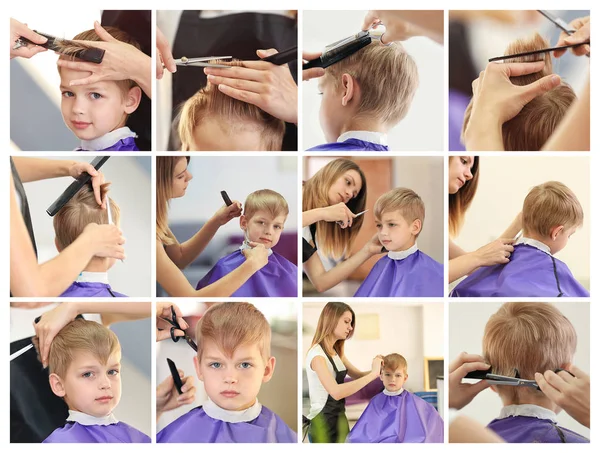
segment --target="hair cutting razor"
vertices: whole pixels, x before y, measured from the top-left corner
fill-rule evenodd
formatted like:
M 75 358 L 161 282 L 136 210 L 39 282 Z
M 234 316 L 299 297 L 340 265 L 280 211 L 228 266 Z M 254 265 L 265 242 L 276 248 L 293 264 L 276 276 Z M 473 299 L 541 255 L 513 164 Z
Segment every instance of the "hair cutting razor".
M 183 383 L 179 375 L 179 373 L 175 364 L 171 359 L 167 358 L 167 362 L 172 376 L 174 381 L 175 386 L 179 394 L 183 394 L 182 389 Z
M 17 49 L 24 46 L 31 45 L 35 45 L 61 53 L 62 46 L 57 43 L 68 42 L 70 40 L 66 40 L 33 30 L 36 33 L 47 38 L 46 43 L 41 44 L 37 44 L 30 40 L 24 37 L 19 37 L 15 42 L 13 49 Z M 69 55 L 88 62 L 99 64 L 102 62 L 105 51 L 106 50 L 90 46 L 89 48 L 79 50 Z

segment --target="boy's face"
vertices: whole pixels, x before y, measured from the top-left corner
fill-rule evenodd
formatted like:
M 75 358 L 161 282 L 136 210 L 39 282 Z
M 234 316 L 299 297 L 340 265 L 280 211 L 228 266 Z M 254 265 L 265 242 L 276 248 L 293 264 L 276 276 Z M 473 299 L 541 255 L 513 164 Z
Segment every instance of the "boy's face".
M 218 117 L 203 120 L 194 128 L 193 135 L 194 143 L 189 144 L 191 150 L 197 151 L 264 151 L 265 146 L 262 140 L 260 129 L 252 123 L 248 123 L 247 127 L 232 129 L 227 125 L 227 121 Z
M 111 355 L 106 364 L 101 363 L 92 353 L 81 351 L 75 353 L 74 359 L 69 366 L 65 376 L 53 385 L 53 390 L 56 395 L 64 398 L 70 409 L 97 417 L 104 417 L 110 414 L 119 403 L 121 394 L 121 383 L 120 368 L 121 354 L 120 350 Z M 51 385 L 53 377 L 57 375 L 51 374 Z
M 362 186 L 362 180 L 359 173 L 355 170 L 348 170 L 332 184 L 328 192 L 328 197 L 330 205 L 334 205 L 342 202 L 346 204 L 352 199 L 356 197 L 361 190 Z
M 240 218 L 240 227 L 245 231 L 247 239 L 252 242 L 263 244 L 265 248 L 269 249 L 277 245 L 281 235 L 287 215 L 283 214 L 274 218 L 266 211 L 258 210 L 249 220 L 243 214 Z
M 271 380 L 275 365 L 275 358 L 271 357 L 266 364 L 262 356 L 258 344 L 239 345 L 235 350 L 232 358 L 228 357 L 217 345 L 214 341 L 208 339 L 204 342 L 201 360 L 194 358 L 194 363 L 198 377 L 204 384 L 205 391 L 210 399 L 220 407 L 226 410 L 239 411 L 247 409 L 254 404 L 263 382 Z
M 95 139 L 124 125 L 127 117 L 124 97 L 118 85 L 112 81 L 97 82 L 91 85 L 78 86 L 70 87 L 69 82 L 89 76 L 90 72 L 77 71 L 65 68 L 61 68 L 60 72 L 61 82 L 60 88 L 62 93 L 61 108 L 63 119 L 68 128 L 81 140 L 90 140 Z
M 565 248 L 571 236 L 574 234 L 578 227 L 572 227 L 567 229 L 562 227 L 557 231 L 554 230 L 551 234 L 552 239 L 548 244 L 551 250 L 550 249 L 551 254 L 555 254 Z
M 416 236 L 420 229 L 420 222 L 416 220 L 409 224 L 404 218 L 399 211 L 389 211 L 382 214 L 381 219 L 376 220 L 376 226 L 378 230 L 378 238 L 382 245 L 389 251 L 400 251 L 405 250 L 413 246 Z
M 400 390 L 402 388 L 408 377 L 406 369 L 402 368 L 398 368 L 395 370 L 391 370 L 385 367 L 380 377 L 383 382 L 386 389 L 391 392 L 395 392 Z
M 183 158 L 178 159 L 174 169 L 172 188 L 171 194 L 171 198 L 177 198 L 182 197 L 185 195 L 189 182 L 193 177 L 191 173 L 189 172 L 187 159 Z
M 318 90 L 322 97 L 319 114 L 320 124 L 327 142 L 336 142 L 338 138 L 341 134 L 344 118 L 341 99 L 342 95 L 341 89 L 335 86 L 331 76 L 326 75 L 318 79 Z

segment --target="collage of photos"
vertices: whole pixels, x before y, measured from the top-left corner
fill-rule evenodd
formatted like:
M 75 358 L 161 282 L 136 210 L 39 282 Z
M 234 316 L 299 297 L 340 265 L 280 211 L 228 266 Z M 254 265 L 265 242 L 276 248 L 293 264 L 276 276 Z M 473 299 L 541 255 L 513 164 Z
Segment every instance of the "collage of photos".
M 598 244 L 593 239 L 595 159 L 592 154 L 590 10 L 461 10 L 450 4 L 426 10 L 328 10 L 310 0 L 289 9 L 175 10 L 161 3 L 140 9 L 104 10 L 85 5 L 67 13 L 17 4 L 10 14 L 10 122 L 4 136 L 11 149 L 3 164 L 9 177 L 7 232 L 10 238 L 8 273 L 10 353 L 8 378 L 1 378 L 11 392 L 5 443 L 291 444 L 308 452 L 310 444 L 431 443 L 456 452 L 466 443 L 590 443 L 595 308 L 591 304 Z

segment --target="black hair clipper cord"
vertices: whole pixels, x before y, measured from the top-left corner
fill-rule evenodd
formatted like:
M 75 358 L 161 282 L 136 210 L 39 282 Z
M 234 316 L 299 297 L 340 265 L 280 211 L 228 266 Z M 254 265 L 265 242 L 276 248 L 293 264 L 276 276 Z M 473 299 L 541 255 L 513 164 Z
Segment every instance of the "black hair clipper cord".
M 183 384 L 179 375 L 179 373 L 175 364 L 171 359 L 167 358 L 167 362 L 170 369 L 171 374 L 173 378 L 175 386 L 179 394 L 183 394 L 182 389 Z

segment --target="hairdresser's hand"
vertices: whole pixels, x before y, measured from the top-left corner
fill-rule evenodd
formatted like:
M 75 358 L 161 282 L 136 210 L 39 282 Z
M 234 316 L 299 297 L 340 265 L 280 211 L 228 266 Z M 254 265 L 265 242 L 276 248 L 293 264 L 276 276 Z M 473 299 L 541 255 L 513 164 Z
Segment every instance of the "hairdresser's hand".
M 48 364 L 48 356 L 52 341 L 62 328 L 75 319 L 78 314 L 76 303 L 61 303 L 55 308 L 43 314 L 39 322 L 33 324 L 38 340 L 38 348 L 44 369 Z
M 530 63 L 489 63 L 486 68 L 472 84 L 473 90 L 473 106 L 471 116 L 465 132 L 465 142 L 467 150 L 503 150 L 502 131 L 502 125 L 517 115 L 525 105 L 536 97 L 545 93 L 560 85 L 560 77 L 554 74 L 546 76 L 528 85 L 520 86 L 511 84 L 510 77 L 530 74 L 541 71 L 544 66 L 544 62 L 532 62 Z
M 380 241 L 378 233 L 375 233 L 372 237 L 365 245 L 363 248 L 369 255 L 375 255 L 387 252 L 386 251 Z
M 183 329 L 187 329 L 189 326 L 183 318 L 182 312 L 178 306 L 171 302 L 156 302 L 156 341 L 160 341 L 171 338 L 170 332 L 172 325 L 163 319 L 164 318 L 172 320 L 172 316 L 171 307 L 173 307 L 179 324 Z M 174 333 L 176 337 L 181 337 L 185 336 L 185 332 L 175 328 Z
M 46 51 L 48 49 L 35 45 L 30 45 L 21 47 L 17 49 L 13 49 L 15 43 L 18 38 L 23 37 L 28 39 L 37 44 L 42 44 L 46 43 L 47 39 L 28 28 L 26 24 L 21 23 L 14 18 L 10 18 L 10 59 L 17 57 L 30 58 L 38 53 Z
M 174 60 L 172 53 L 171 48 L 168 42 L 163 34 L 157 26 L 156 31 L 156 44 L 157 48 L 156 69 L 156 79 L 162 79 L 164 72 L 165 67 L 169 72 L 174 73 L 178 70 Z
M 578 18 L 569 23 L 568 28 L 577 30 L 574 34 L 570 35 L 564 32 L 561 32 L 556 47 L 575 44 L 590 40 L 590 16 Z M 578 56 L 586 55 L 590 54 L 590 44 L 571 48 L 571 51 Z M 566 49 L 562 50 L 554 51 L 554 57 L 557 58 L 562 56 L 566 51 Z
M 89 85 L 101 81 L 109 80 L 114 81 L 132 79 L 140 86 L 147 96 L 151 98 L 151 58 L 133 46 L 113 38 L 96 20 L 93 28 L 103 41 L 80 41 L 93 47 L 104 49 L 105 53 L 102 62 L 98 64 L 82 61 L 75 61 L 59 59 L 57 63 L 59 67 L 92 73 L 90 75 L 81 79 L 70 81 L 71 86 Z
M 472 401 L 474 397 L 482 391 L 490 386 L 489 381 L 482 380 L 474 384 L 470 384 L 462 383 L 462 379 L 470 372 L 478 370 L 486 370 L 490 368 L 489 364 L 485 363 L 485 359 L 479 355 L 463 352 L 449 365 L 449 387 L 448 391 L 449 395 L 449 408 L 461 409 Z
M 375 356 L 372 361 L 371 374 L 376 376 L 380 376 L 381 372 L 381 368 L 383 365 L 383 357 L 380 355 Z
M 562 408 L 573 418 L 586 427 L 590 428 L 590 376 L 575 366 L 570 364 L 567 368 L 575 377 L 564 371 L 562 371 L 557 374 L 550 370 L 546 371 L 543 375 L 539 373 L 535 373 L 535 379 L 543 393 L 553 402 Z
M 425 36 L 439 43 L 443 43 L 444 28 L 444 12 L 441 10 L 410 10 L 377 10 L 372 10 L 368 12 L 363 21 L 362 30 L 367 30 L 373 26 L 376 27 L 380 24 L 385 25 L 386 31 L 381 37 L 381 44 L 388 44 L 394 41 L 403 41 L 416 36 Z
M 478 266 L 489 266 L 497 264 L 507 264 L 510 260 L 510 256 L 514 249 L 513 244 L 515 239 L 507 238 L 499 238 L 473 252 L 477 259 Z
M 338 225 L 343 228 L 351 227 L 353 220 L 357 215 L 353 214 L 344 202 L 341 202 L 334 205 L 329 206 L 321 209 L 322 216 L 322 220 L 329 222 L 339 222 Z
M 86 225 L 80 237 L 84 240 L 89 242 L 93 255 L 99 257 L 112 258 L 122 260 L 126 258 L 124 247 L 125 240 L 120 229 L 116 226 L 111 224 L 104 224 L 100 225 L 95 223 L 91 223 Z
M 302 71 L 302 80 L 305 81 L 325 75 L 325 69 L 321 67 L 316 67 Z M 321 52 L 303 52 L 302 56 L 303 60 L 303 64 L 313 60 L 318 58 L 321 56 Z
M 208 81 L 214 85 L 218 85 L 218 89 L 228 96 L 256 106 L 273 116 L 289 123 L 297 124 L 298 120 L 297 107 L 297 86 L 293 79 L 287 64 L 279 66 L 265 61 L 242 61 L 242 67 L 220 68 L 205 67 L 204 71 L 208 77 Z M 257 54 L 261 59 L 277 53 L 274 49 L 257 50 Z
M 69 175 L 75 179 L 79 177 L 82 173 L 86 172 L 92 176 L 92 180 L 91 180 L 96 202 L 105 209 L 106 207 L 106 200 L 101 200 L 101 195 L 100 186 L 105 183 L 104 175 L 93 167 L 90 163 L 84 162 L 73 162 L 69 169 Z
M 194 384 L 193 376 L 184 377 L 184 371 L 178 368 L 178 372 L 183 384 L 181 389 L 183 393 L 180 395 L 177 390 L 174 383 L 173 377 L 170 375 L 156 387 L 156 418 L 158 420 L 162 413 L 175 409 L 183 405 L 192 404 L 195 400 L 196 388 Z
M 242 204 L 238 201 L 234 200 L 230 206 L 223 206 L 215 213 L 213 217 L 220 227 L 226 224 L 231 220 L 242 215 Z
M 247 262 L 251 264 L 255 271 L 262 269 L 268 262 L 268 250 L 261 244 L 253 242 L 248 242 L 251 248 L 242 250 L 242 252 L 245 257 Z

